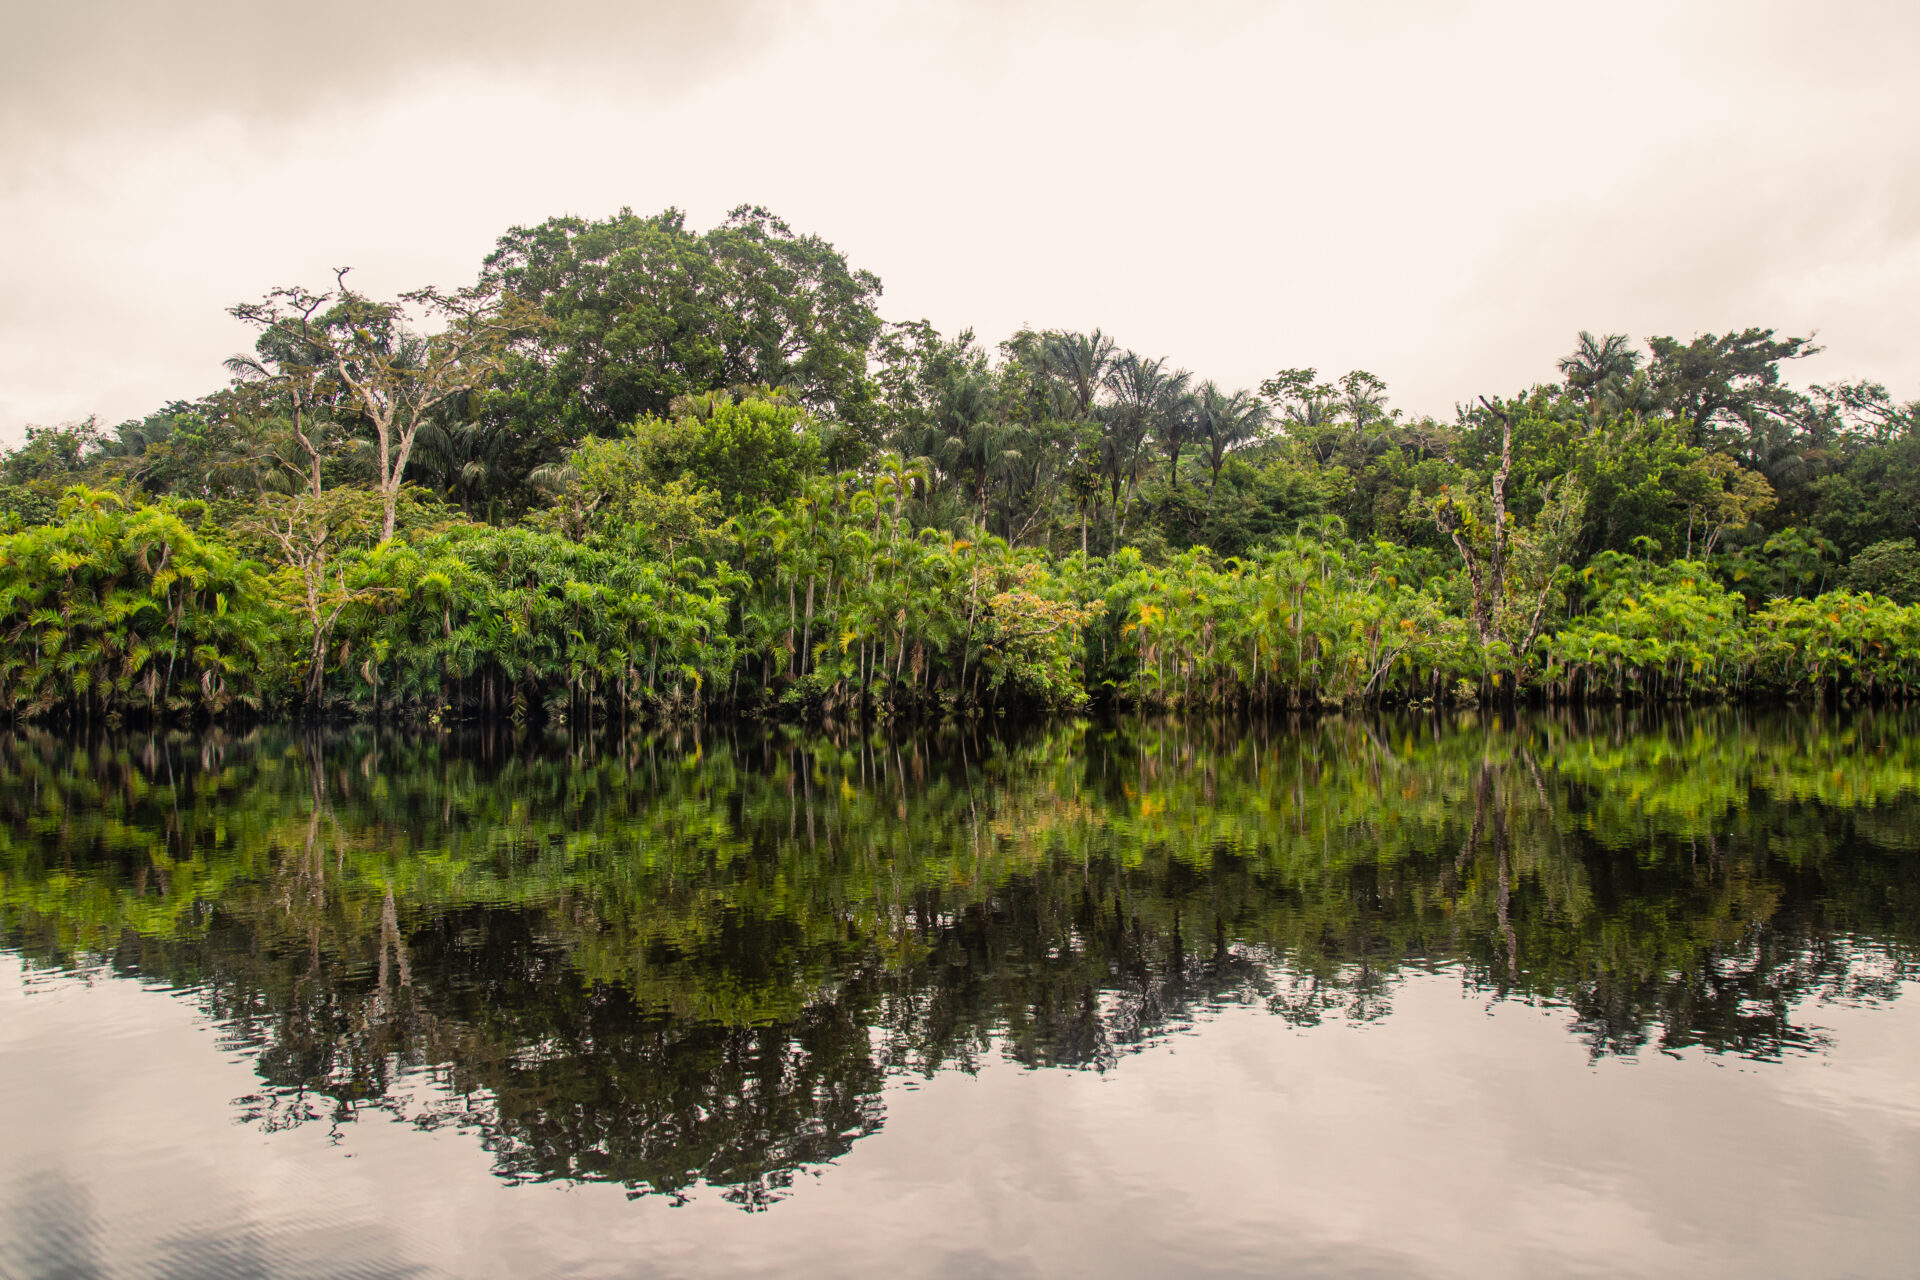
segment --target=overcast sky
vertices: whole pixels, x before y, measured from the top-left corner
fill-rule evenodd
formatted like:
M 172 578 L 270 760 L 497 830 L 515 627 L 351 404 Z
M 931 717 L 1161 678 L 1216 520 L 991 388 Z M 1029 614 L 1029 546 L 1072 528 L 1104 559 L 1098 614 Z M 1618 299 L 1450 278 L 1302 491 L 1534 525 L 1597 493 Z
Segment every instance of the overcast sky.
M 248 340 L 225 306 L 350 264 L 369 291 L 465 283 L 502 230 L 556 215 L 683 207 L 702 229 L 749 201 L 827 238 L 884 281 L 883 313 L 998 340 L 1020 324 L 1104 328 L 1128 345 L 1238 386 L 1288 366 L 1374 370 L 1406 409 L 1447 414 L 1455 401 L 1547 378 L 1579 329 L 1684 335 L 1756 324 L 1818 335 L 1828 351 L 1795 371 L 1800 381 L 1871 375 L 1907 398 L 1920 393 L 1920 119 L 1920 7 L 1909 3 L 1261 3 L 1100 0 L 625 0 L 340 0 L 312 7 L 229 0 L 0 0 L 0 442 L 25 428 L 97 414 L 109 423 L 221 385 L 221 361 Z

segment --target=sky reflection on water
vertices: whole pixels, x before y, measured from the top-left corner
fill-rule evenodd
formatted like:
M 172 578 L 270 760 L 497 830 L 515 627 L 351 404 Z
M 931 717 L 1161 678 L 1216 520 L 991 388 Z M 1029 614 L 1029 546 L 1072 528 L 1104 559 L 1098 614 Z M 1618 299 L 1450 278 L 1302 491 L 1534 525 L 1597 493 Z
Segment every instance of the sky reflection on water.
M 11 1149 L 0 1192 L 0 1275 L 1193 1274 L 1243 1275 L 1904 1274 L 1920 1242 L 1910 1209 L 1920 1185 L 1920 1015 L 1913 1000 L 1920 758 L 1904 715 L 1831 720 L 1720 715 L 1647 722 L 1055 726 L 999 738 L 686 737 L 582 745 L 334 736 L 68 745 L 16 738 L 1 753 L 0 1127 Z

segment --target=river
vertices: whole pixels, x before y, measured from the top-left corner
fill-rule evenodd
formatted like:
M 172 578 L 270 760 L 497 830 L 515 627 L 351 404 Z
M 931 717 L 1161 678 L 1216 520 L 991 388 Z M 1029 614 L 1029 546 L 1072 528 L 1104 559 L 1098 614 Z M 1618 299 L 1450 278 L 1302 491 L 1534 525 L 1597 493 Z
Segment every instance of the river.
M 1777 710 L 1308 720 L 1096 720 L 934 731 L 811 732 L 731 726 L 591 736 L 375 729 L 0 739 L 0 1276 L 666 1276 L 671 1275 L 1906 1276 L 1920 1243 L 1920 714 Z

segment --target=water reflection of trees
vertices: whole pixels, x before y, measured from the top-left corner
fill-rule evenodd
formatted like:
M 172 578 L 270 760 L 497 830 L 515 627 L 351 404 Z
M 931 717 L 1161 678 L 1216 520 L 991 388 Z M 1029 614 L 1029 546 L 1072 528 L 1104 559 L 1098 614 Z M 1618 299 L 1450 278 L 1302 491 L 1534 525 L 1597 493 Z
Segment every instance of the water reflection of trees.
M 242 1109 L 263 1126 L 342 1119 L 367 1106 L 480 1131 L 504 1177 L 608 1180 L 674 1195 L 704 1181 L 753 1206 L 879 1126 L 885 1074 L 969 1067 L 997 1052 L 1034 1066 L 1103 1066 L 1223 1003 L 1259 1004 L 1297 1023 L 1384 1017 L 1407 969 L 1446 966 L 1491 995 L 1556 1004 L 1594 1055 L 1695 1047 L 1762 1058 L 1820 1047 L 1809 1002 L 1890 998 L 1913 970 L 1920 889 L 1914 854 L 1920 755 L 1907 715 L 1819 718 L 1728 714 L 1658 720 L 1556 718 L 1296 724 L 1151 722 L 910 738 L 724 732 L 566 742 L 339 735 L 164 738 L 76 745 L 18 736 L 0 745 L 0 902 L 8 944 L 40 963 L 89 961 L 190 988 L 255 1059 L 263 1087 Z

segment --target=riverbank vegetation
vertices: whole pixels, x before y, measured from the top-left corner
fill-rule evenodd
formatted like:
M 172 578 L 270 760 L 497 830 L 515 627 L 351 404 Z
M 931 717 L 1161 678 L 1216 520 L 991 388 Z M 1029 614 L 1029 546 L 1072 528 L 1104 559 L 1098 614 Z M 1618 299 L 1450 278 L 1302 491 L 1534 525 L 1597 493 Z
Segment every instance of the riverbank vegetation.
M 322 715 L 603 721 L 728 709 L 794 716 L 946 715 L 1017 706 L 1273 707 L 1462 703 L 1494 699 L 1667 701 L 1769 695 L 1856 699 L 1910 696 L 1920 682 L 1920 411 L 1869 381 L 1792 389 L 1785 372 L 1817 347 L 1762 327 L 1682 339 L 1585 335 L 1538 386 L 1476 397 L 1445 420 L 1401 412 L 1373 374 L 1282 367 L 1256 387 L 1229 389 L 1095 332 L 1023 330 L 996 347 L 879 317 L 880 284 L 824 241 L 749 207 L 702 234 L 677 214 L 556 219 L 504 235 L 472 287 L 369 298 L 342 272 L 323 289 L 283 288 L 232 309 L 257 335 L 218 391 L 110 428 L 91 422 L 32 430 L 0 463 L 0 712 L 18 718 Z

